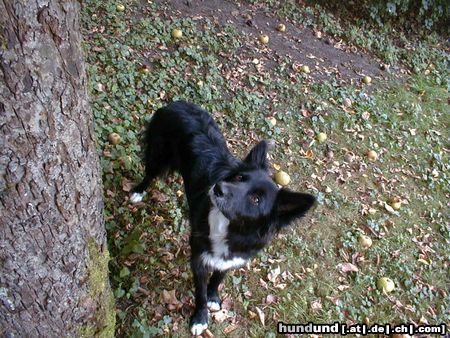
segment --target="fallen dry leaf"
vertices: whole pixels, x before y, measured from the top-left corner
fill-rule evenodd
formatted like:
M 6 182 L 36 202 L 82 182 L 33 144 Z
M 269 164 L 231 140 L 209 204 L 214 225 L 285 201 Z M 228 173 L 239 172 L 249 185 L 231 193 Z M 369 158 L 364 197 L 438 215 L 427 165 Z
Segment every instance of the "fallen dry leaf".
M 278 297 L 274 295 L 270 294 L 268 295 L 267 295 L 265 300 L 265 304 L 268 305 L 275 303 L 278 301 Z
M 211 312 L 211 316 L 213 320 L 219 323 L 223 323 L 225 320 L 229 318 L 228 311 L 223 309 L 220 310 L 212 313 Z
M 214 334 L 208 329 L 206 329 L 203 333 L 203 337 L 210 338 L 214 338 Z
M 337 287 L 339 291 L 342 291 L 351 287 L 348 285 L 340 285 Z
M 233 307 L 233 300 L 229 297 L 227 297 L 222 300 L 222 304 L 221 305 L 222 309 L 229 310 L 231 310 Z
M 122 190 L 125 192 L 130 192 L 134 185 L 134 183 L 129 180 L 125 178 L 123 178 L 122 181 Z
M 237 325 L 233 324 L 231 324 L 227 326 L 223 331 L 224 334 L 228 334 L 235 330 L 237 327 Z
M 385 203 L 384 204 L 384 208 L 390 213 L 396 213 L 394 209 L 389 204 Z
M 265 316 L 264 312 L 260 309 L 261 308 L 255 307 L 257 313 L 260 321 L 263 326 L 265 326 Z
M 261 278 L 259 279 L 259 283 L 263 288 L 267 289 L 268 287 L 267 283 Z
M 178 304 L 179 302 L 176 297 L 175 290 L 167 291 L 168 290 L 163 290 L 162 293 L 162 302 L 165 304 Z
M 286 283 L 278 283 L 280 284 L 275 284 L 274 287 L 281 290 L 285 289 L 287 285 Z
M 339 263 L 337 267 L 343 272 L 345 273 L 350 272 L 357 272 L 358 270 L 358 269 L 354 264 L 350 263 Z
M 271 269 L 268 275 L 267 274 L 267 279 L 273 283 L 275 283 L 277 278 L 281 273 L 281 271 L 279 265 L 278 267 L 272 270 Z
M 161 203 L 167 202 L 169 199 L 169 197 L 163 193 L 155 190 L 156 191 L 152 191 L 151 199 L 156 202 Z
M 316 300 L 311 303 L 311 308 L 313 311 L 317 311 L 322 310 L 322 305 L 320 299 Z

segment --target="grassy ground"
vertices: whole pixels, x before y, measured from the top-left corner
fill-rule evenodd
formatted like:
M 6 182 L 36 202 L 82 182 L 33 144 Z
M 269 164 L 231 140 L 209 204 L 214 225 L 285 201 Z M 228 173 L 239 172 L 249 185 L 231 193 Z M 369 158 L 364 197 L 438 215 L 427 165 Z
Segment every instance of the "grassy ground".
M 321 67 L 312 67 L 309 75 L 297 70 L 303 60 L 274 56 L 279 50 L 259 44 L 256 34 L 244 34 L 237 24 L 224 24 L 207 16 L 185 17 L 168 4 L 124 0 L 124 12 L 112 1 L 85 1 L 82 13 L 91 97 L 103 170 L 106 216 L 111 256 L 111 280 L 115 291 L 118 317 L 116 334 L 123 337 L 186 336 L 193 302 L 188 243 L 189 227 L 185 220 L 186 210 L 181 178 L 175 175 L 153 182 L 145 204 L 129 205 L 127 192 L 142 175 L 139 140 L 143 126 L 155 110 L 173 99 L 183 98 L 201 105 L 213 113 L 235 153 L 242 157 L 257 140 L 265 138 L 275 139 L 277 146 L 270 156 L 274 171 L 281 169 L 291 174 L 291 189 L 313 192 L 318 198 L 319 206 L 309 217 L 287 231 L 245 268 L 230 274 L 222 291 L 226 312 L 211 321 L 210 330 L 215 336 L 250 337 L 274 337 L 278 320 L 289 323 L 405 323 L 450 323 L 449 273 L 450 239 L 448 207 L 450 179 L 449 150 L 449 112 L 443 42 L 433 34 L 419 40 L 409 40 L 403 33 L 400 40 L 408 42 L 408 52 L 385 30 L 365 26 L 364 31 L 317 8 L 267 3 L 269 16 L 294 28 L 306 26 L 334 41 L 345 39 L 344 47 L 366 50 L 376 57 L 376 63 L 391 64 L 390 71 L 374 77 L 370 86 L 360 82 L 365 70 L 345 76 L 318 76 Z M 376 288 L 377 280 L 384 275 L 395 282 L 395 289 L 387 295 Z M 362 248 L 358 240 L 363 233 L 373 241 L 371 248 Z M 241 11 L 261 5 L 259 0 L 240 4 Z M 170 34 L 175 27 L 183 30 L 183 37 L 175 40 Z M 120 135 L 120 141 L 113 145 L 108 139 L 112 131 Z M 320 144 L 315 137 L 321 131 L 328 135 L 326 142 Z M 373 149 L 379 157 L 371 162 L 366 154 Z M 399 210 L 391 207 L 393 197 L 400 201 Z M 271 26 L 263 28 L 271 36 L 277 34 Z

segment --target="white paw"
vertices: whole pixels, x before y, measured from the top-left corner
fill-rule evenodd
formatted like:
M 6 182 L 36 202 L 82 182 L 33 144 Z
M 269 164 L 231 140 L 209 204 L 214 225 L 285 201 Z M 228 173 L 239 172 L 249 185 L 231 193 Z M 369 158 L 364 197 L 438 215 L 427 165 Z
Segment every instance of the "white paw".
M 138 193 L 132 193 L 130 197 L 130 202 L 134 204 L 137 203 L 141 202 L 143 200 L 144 194 Z
M 191 331 L 192 335 L 196 336 L 200 335 L 207 329 L 208 325 L 207 323 L 198 323 L 191 326 Z
M 220 304 L 218 302 L 212 301 L 208 301 L 207 304 L 208 309 L 213 312 L 219 311 L 221 308 Z

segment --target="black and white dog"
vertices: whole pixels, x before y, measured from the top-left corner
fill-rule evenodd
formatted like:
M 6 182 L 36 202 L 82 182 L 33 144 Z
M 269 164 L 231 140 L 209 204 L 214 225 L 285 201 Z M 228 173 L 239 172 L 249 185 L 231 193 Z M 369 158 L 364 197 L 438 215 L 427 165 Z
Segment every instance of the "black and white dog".
M 267 157 L 268 142 L 262 141 L 253 148 L 244 160 L 240 160 L 231 154 L 217 125 L 208 112 L 193 104 L 178 101 L 156 111 L 149 124 L 146 132 L 145 165 L 145 176 L 142 182 L 134 188 L 130 200 L 134 203 L 141 201 L 150 181 L 161 174 L 174 170 L 179 171 L 183 178 L 188 205 L 191 228 L 190 244 L 192 253 L 191 264 L 195 286 L 195 310 L 191 320 L 191 331 L 193 335 L 199 335 L 208 327 L 208 308 L 212 311 L 218 311 L 222 305 L 217 289 L 228 270 L 245 265 L 248 260 L 267 245 L 278 231 L 305 214 L 315 204 L 315 198 L 311 195 L 278 188 L 269 175 Z M 208 282 L 209 272 L 213 272 Z

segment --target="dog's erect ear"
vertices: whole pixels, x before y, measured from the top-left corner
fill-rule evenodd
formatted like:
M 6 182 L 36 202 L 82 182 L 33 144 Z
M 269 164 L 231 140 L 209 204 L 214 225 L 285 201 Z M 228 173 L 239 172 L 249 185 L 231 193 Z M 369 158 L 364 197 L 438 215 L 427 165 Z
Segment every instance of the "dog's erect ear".
M 316 200 L 314 196 L 309 194 L 303 193 L 294 192 L 286 189 L 280 189 L 277 196 L 276 205 L 276 211 L 278 219 L 279 228 L 282 228 L 288 226 L 290 222 L 301 217 L 314 205 Z
M 262 169 L 267 170 L 268 168 L 267 154 L 268 146 L 268 142 L 265 140 L 261 140 L 258 144 L 254 146 L 250 152 L 244 160 L 244 162 Z

